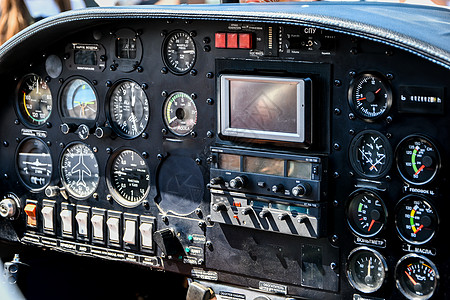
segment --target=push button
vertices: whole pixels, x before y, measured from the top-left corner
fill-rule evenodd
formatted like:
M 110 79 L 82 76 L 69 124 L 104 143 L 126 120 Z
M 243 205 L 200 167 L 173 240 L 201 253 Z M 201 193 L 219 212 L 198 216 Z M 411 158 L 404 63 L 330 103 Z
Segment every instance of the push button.
M 93 233 L 93 237 L 97 239 L 103 239 L 103 216 L 99 215 L 93 215 L 91 219 Z
M 32 203 L 27 203 L 24 209 L 24 210 L 27 216 L 27 225 L 30 226 L 36 227 L 37 226 L 36 213 L 36 204 Z
M 65 209 L 60 212 L 60 213 L 62 225 L 62 229 L 64 233 L 72 234 L 73 229 L 72 226 L 72 211 L 67 209 Z
M 218 48 L 226 48 L 226 33 L 216 33 L 215 36 L 215 47 Z
M 108 219 L 106 223 L 107 223 L 108 228 L 109 232 L 109 239 L 110 241 L 119 242 L 119 224 L 120 220 L 117 218 L 112 217 Z
M 76 220 L 78 225 L 78 234 L 82 236 L 87 236 L 88 232 L 87 222 L 88 218 L 88 214 L 85 212 L 78 212 L 75 217 Z
M 53 207 L 49 206 L 46 206 L 42 208 L 41 212 L 43 216 L 43 223 L 44 229 L 51 230 L 55 229 L 54 228 L 53 217 Z
M 133 220 L 125 220 L 125 230 L 123 240 L 126 243 L 131 245 L 135 245 L 136 241 L 136 222 Z
M 242 49 L 252 49 L 252 34 L 250 33 L 240 33 L 239 36 L 239 48 Z
M 238 34 L 236 33 L 227 33 L 227 48 L 238 48 Z

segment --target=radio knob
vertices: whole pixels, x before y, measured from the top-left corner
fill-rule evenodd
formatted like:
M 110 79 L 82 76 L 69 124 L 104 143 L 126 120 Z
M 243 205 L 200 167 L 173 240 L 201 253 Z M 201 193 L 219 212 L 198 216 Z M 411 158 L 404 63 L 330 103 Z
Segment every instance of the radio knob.
M 226 205 L 222 202 L 218 202 L 213 205 L 213 209 L 215 212 L 226 211 L 227 211 L 227 209 Z
M 259 214 L 260 218 L 268 218 L 271 214 L 269 210 L 267 209 L 263 209 Z
M 219 177 L 215 177 L 210 180 L 210 184 L 213 185 L 220 185 L 224 183 L 224 179 L 222 177 L 218 176 Z
M 4 198 L 0 203 L 0 216 L 4 218 L 12 218 L 16 215 L 17 211 L 17 202 L 10 198 Z
M 285 188 L 284 187 L 282 184 L 276 184 L 278 185 L 273 185 L 272 188 L 272 192 L 277 193 L 284 193 Z
M 301 197 L 309 195 L 311 191 L 311 186 L 307 183 L 298 184 L 298 185 L 292 189 L 292 194 L 296 197 Z
M 238 176 L 233 179 L 231 179 L 229 183 L 231 188 L 238 189 L 239 189 L 243 188 L 246 184 L 246 178 L 243 176 Z

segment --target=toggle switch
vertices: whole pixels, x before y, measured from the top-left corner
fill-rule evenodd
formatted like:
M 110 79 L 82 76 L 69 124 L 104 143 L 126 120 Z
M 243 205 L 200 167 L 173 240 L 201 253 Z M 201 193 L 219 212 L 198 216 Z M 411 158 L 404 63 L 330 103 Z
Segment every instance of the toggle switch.
M 49 206 L 44 206 L 41 211 L 41 212 L 43 216 L 43 225 L 44 229 L 51 230 L 53 231 L 54 229 L 53 214 L 54 210 L 53 207 Z
M 119 242 L 119 225 L 120 219 L 118 218 L 110 217 L 107 221 L 106 223 L 109 231 L 109 239 L 110 241 Z
M 125 226 L 124 235 L 123 239 L 125 243 L 133 245 L 137 244 L 136 243 L 136 222 L 133 220 L 125 220 Z
M 63 209 L 60 213 L 62 225 L 62 231 L 65 233 L 72 234 L 73 230 L 72 223 L 72 211 L 68 209 Z
M 91 219 L 93 233 L 93 237 L 97 239 L 103 239 L 103 216 L 99 215 L 93 215 Z
M 88 216 L 87 212 L 78 212 L 75 217 L 76 220 L 78 225 L 78 234 L 83 236 L 87 236 L 88 234 L 88 223 L 87 225 Z
M 27 225 L 30 226 L 36 227 L 37 226 L 36 213 L 36 204 L 32 203 L 27 203 L 24 209 L 24 210 L 27 216 Z
M 153 229 L 153 225 L 150 223 L 142 223 L 139 228 L 139 229 L 141 236 L 141 246 L 145 248 L 149 248 L 152 249 L 153 243 L 152 233 Z

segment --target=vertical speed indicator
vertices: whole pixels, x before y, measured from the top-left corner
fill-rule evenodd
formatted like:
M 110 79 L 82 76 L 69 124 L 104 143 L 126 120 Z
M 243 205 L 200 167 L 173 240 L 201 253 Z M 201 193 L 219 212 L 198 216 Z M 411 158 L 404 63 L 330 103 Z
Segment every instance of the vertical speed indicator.
M 179 30 L 170 33 L 166 38 L 163 45 L 163 53 L 162 53 L 164 62 L 171 72 L 178 75 L 182 75 L 188 73 L 193 67 L 195 63 L 196 59 L 196 49 L 194 41 L 191 36 L 191 35 L 184 31 Z

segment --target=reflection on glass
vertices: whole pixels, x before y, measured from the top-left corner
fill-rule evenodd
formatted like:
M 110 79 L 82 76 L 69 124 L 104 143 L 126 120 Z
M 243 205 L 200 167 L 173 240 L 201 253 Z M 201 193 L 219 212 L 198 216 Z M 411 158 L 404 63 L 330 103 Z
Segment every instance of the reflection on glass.
M 288 177 L 292 177 L 302 179 L 311 179 L 312 167 L 311 163 L 299 161 L 288 161 Z
M 244 172 L 248 172 L 262 174 L 271 175 L 284 176 L 284 160 L 256 157 L 246 156 L 248 157 L 244 157 Z
M 240 157 L 239 155 L 227 154 L 219 154 L 218 165 L 219 163 L 219 168 L 222 169 L 234 171 L 240 171 Z

